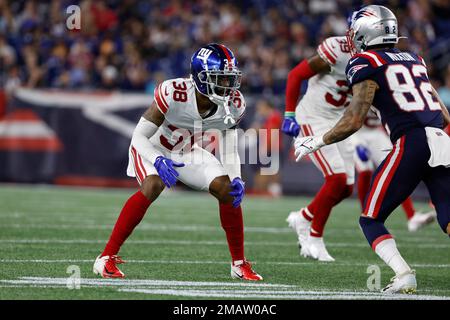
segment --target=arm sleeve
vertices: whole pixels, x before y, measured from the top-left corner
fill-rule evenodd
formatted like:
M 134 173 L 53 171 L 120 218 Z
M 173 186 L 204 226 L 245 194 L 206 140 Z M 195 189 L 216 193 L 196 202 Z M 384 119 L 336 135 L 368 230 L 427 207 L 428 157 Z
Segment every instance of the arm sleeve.
M 220 160 L 231 181 L 232 180 L 237 177 L 241 177 L 241 163 L 238 151 L 238 139 L 237 130 L 231 129 L 222 132 L 222 137 L 221 142 L 219 148 Z
M 156 158 L 160 155 L 149 140 L 158 130 L 158 126 L 152 122 L 148 120 L 143 117 L 142 116 L 136 127 L 133 133 L 131 141 L 131 145 L 136 149 L 141 156 L 153 163 L 155 162 Z
M 301 62 L 289 72 L 286 85 L 285 110 L 287 116 L 294 116 L 295 111 L 296 107 L 300 94 L 301 82 L 310 78 L 316 74 L 311 68 L 306 59 Z

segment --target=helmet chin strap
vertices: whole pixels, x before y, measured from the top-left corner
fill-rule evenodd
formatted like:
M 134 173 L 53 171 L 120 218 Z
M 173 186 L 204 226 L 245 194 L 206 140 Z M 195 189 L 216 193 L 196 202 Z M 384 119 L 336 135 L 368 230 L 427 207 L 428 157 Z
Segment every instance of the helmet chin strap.
M 209 98 L 212 102 L 219 106 L 221 106 L 225 109 L 224 123 L 227 124 L 229 123 L 234 124 L 236 123 L 235 119 L 233 118 L 229 109 L 229 104 L 230 96 L 222 97 L 216 94 L 212 94 Z

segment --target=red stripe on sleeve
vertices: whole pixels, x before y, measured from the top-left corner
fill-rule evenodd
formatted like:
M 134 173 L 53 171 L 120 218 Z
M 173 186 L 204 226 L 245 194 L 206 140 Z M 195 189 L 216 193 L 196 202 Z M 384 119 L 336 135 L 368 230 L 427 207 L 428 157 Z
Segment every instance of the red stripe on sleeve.
M 331 55 L 325 47 L 321 44 L 319 47 L 320 52 L 324 54 L 328 61 L 330 63 L 334 65 L 336 63 L 336 59 Z
M 157 106 L 160 111 L 164 114 L 168 111 L 168 109 L 161 98 L 160 92 L 161 86 L 161 84 L 156 87 L 158 88 L 155 88 L 154 95 Z
M 355 57 L 361 57 L 367 59 L 371 65 L 373 67 L 377 68 L 378 66 L 376 62 L 373 58 L 369 56 L 364 54 L 365 53 L 359 53 L 354 56 Z

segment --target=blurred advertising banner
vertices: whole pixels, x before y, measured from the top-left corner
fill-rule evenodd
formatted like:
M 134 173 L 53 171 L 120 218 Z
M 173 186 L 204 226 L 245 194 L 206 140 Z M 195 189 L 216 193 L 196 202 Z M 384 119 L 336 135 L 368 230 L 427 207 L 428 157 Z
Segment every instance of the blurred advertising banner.
M 0 122 L 0 180 L 10 182 L 39 182 L 65 184 L 113 186 L 136 186 L 134 179 L 127 178 L 125 173 L 128 159 L 128 146 L 135 125 L 140 116 L 152 101 L 153 96 L 115 93 L 76 93 L 42 90 L 18 89 L 8 103 L 7 113 Z

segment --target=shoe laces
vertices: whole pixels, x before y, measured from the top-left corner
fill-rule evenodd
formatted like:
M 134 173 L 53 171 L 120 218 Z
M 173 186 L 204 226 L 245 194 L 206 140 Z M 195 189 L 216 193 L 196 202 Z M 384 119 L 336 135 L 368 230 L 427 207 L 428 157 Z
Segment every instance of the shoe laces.
M 251 273 L 252 274 L 257 274 L 255 273 L 257 272 L 253 271 L 251 263 L 247 261 L 244 261 L 242 265 L 240 266 L 243 268 L 247 271 Z
M 395 276 L 391 278 L 391 283 L 392 283 L 397 279 L 398 279 L 403 276 L 409 274 L 415 275 L 416 273 L 417 272 L 413 269 L 410 270 L 410 271 L 403 273 L 399 275 L 395 275 Z
M 121 258 L 122 257 L 115 255 L 113 255 L 109 257 L 109 261 L 110 260 L 115 264 L 122 264 L 126 262 Z

